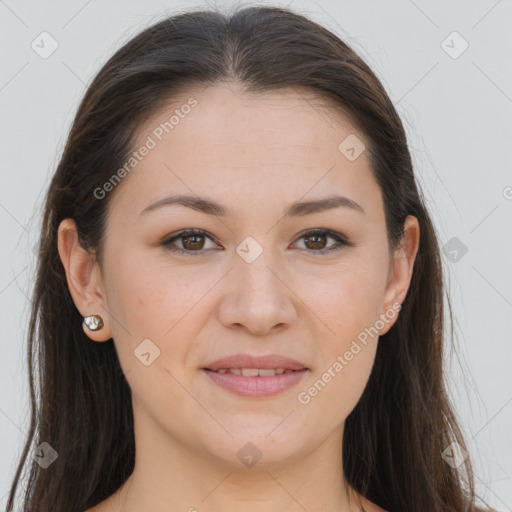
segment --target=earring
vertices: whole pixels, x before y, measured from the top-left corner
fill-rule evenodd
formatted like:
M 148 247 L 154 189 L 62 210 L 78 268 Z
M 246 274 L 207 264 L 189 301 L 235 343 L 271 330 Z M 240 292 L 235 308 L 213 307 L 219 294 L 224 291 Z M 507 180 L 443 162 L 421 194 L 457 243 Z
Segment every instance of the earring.
M 99 315 L 89 315 L 91 316 L 86 316 L 83 321 L 88 328 L 89 330 L 94 331 L 100 330 L 104 325 L 102 317 Z

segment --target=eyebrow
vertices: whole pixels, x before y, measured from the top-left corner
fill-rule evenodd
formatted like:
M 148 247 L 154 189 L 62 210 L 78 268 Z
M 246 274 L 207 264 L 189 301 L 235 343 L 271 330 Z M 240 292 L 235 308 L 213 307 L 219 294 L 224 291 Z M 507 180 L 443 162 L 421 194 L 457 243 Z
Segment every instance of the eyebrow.
M 228 208 L 210 199 L 196 196 L 184 195 L 177 195 L 163 198 L 143 209 L 139 216 L 165 206 L 177 205 L 181 205 L 209 215 L 223 217 L 234 216 L 234 213 Z M 361 206 L 356 202 L 344 196 L 338 195 L 332 195 L 328 197 L 304 202 L 297 202 L 290 205 L 287 209 L 284 215 L 285 218 L 294 217 L 300 217 L 325 211 L 331 209 L 341 207 L 349 208 L 364 214 L 366 213 Z

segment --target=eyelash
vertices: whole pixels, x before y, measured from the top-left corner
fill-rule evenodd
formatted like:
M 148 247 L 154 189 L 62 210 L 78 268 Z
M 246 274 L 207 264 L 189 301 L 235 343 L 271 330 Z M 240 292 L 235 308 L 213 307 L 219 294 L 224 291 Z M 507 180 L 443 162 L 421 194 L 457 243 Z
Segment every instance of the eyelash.
M 326 235 L 336 240 L 337 244 L 330 248 L 318 250 L 313 250 L 303 249 L 307 251 L 322 255 L 340 250 L 345 246 L 351 247 L 356 245 L 346 240 L 341 234 L 325 229 L 316 229 L 305 232 L 298 239 L 298 240 L 307 236 Z M 205 237 L 216 243 L 214 239 L 203 230 L 195 229 L 187 229 L 189 230 L 184 230 L 163 241 L 162 245 L 166 247 L 170 251 L 181 254 L 186 254 L 194 257 L 199 256 L 205 251 L 203 250 L 196 250 L 196 251 L 181 249 L 170 245 L 177 240 L 184 237 L 194 235 L 200 235 Z

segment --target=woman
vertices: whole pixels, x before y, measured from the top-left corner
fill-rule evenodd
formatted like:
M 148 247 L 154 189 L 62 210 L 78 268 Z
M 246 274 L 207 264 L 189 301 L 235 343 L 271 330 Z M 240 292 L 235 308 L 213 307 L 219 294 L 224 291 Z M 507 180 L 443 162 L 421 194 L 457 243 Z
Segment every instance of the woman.
M 356 53 L 326 29 L 290 10 L 266 7 L 241 9 L 228 17 L 216 12 L 193 12 L 162 20 L 128 42 L 101 68 L 82 101 L 47 196 L 29 336 L 29 367 L 38 355 L 40 374 L 31 374 L 32 421 L 28 438 L 9 497 L 10 510 L 23 467 L 31 463 L 23 506 L 31 512 L 118 512 L 186 510 L 223 511 L 408 511 L 421 512 L 477 510 L 470 460 L 446 391 L 442 366 L 444 326 L 442 267 L 436 233 L 417 186 L 402 123 L 379 80 Z

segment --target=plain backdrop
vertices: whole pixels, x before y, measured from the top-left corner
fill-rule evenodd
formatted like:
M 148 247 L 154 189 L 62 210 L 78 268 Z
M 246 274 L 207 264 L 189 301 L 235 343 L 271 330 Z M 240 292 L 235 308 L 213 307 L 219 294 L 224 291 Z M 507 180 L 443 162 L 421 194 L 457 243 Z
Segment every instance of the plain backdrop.
M 335 32 L 362 56 L 383 82 L 404 123 L 419 181 L 443 244 L 443 258 L 454 310 L 457 349 L 447 349 L 448 386 L 470 446 L 479 493 L 500 511 L 512 510 L 512 267 L 512 58 L 512 0 L 453 1 L 399 0 L 393 1 L 299 1 L 263 3 L 287 6 L 309 16 Z M 78 103 L 91 79 L 113 52 L 140 30 L 168 14 L 192 8 L 230 8 L 235 2 L 116 1 L 74 0 L 45 2 L 0 0 L 0 85 L 1 137 L 0 225 L 1 229 L 0 306 L 1 341 L 0 346 L 0 511 L 5 508 L 6 496 L 27 429 L 28 405 L 25 343 L 41 204 L 50 178 L 59 159 Z M 47 52 L 58 46 L 50 56 L 44 55 L 41 37 Z

